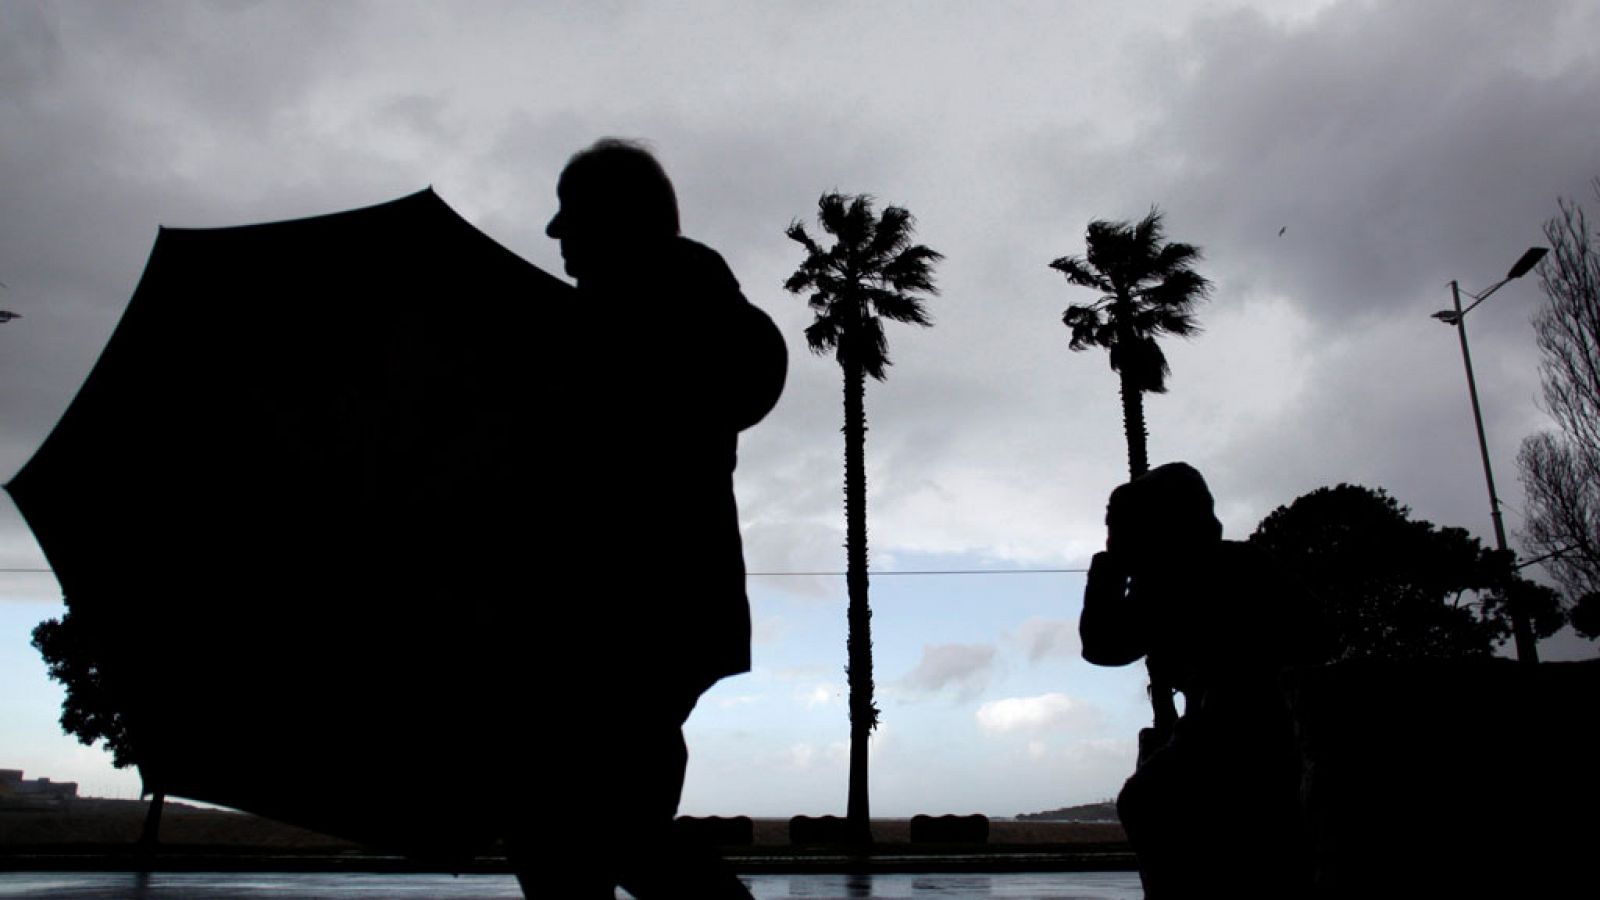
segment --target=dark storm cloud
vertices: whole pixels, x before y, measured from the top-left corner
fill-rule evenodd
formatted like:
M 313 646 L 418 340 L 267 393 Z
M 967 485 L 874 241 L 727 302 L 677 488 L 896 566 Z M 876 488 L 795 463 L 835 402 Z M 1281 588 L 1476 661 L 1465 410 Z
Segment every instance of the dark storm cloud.
M 1283 273 L 1262 286 L 1293 289 L 1314 314 L 1332 319 L 1390 311 L 1453 277 L 1481 285 L 1501 275 L 1522 247 L 1534 241 L 1553 200 L 1600 163 L 1600 134 L 1594 118 L 1582 112 L 1600 88 L 1600 60 L 1587 54 L 1546 75 L 1524 72 L 1507 63 L 1521 52 L 1535 52 L 1562 23 L 1541 17 L 1538 10 L 1502 7 L 1503 15 L 1462 15 L 1458 4 L 1406 4 L 1380 10 L 1341 7 L 1329 12 L 1318 31 L 1280 39 L 1241 16 L 1205 29 L 1190 40 L 1209 51 L 1173 107 L 1175 136 L 1185 155 L 1174 202 L 1223 213 L 1215 249 L 1237 253 L 1245 270 Z M 1209 178 L 1217 159 L 1233 160 L 1237 177 Z M 1475 54 L 1469 48 L 1497 46 L 1499 54 Z
M 209 226 L 302 215 L 380 200 L 396 194 L 357 151 L 309 153 L 315 125 L 305 116 L 314 87 L 347 60 L 332 52 L 347 37 L 350 18 L 334 6 L 307 6 L 288 16 L 272 4 L 87 4 L 14 2 L 0 11 L 0 176 L 0 304 L 24 315 L 0 331 L 0 405 L 6 420 L 0 439 L 0 478 L 9 478 L 43 439 L 89 370 L 137 283 L 159 225 Z M 0 533 L 7 563 L 34 567 L 44 563 L 24 525 L 7 502 Z M 27 575 L 9 594 L 47 602 L 58 592 L 49 575 Z M 284 327 L 294 318 L 290 297 L 279 317 L 263 319 L 263 327 Z M 418 176 L 395 178 L 412 189 L 426 182 Z
M 1128 218 L 1156 202 L 1168 209 L 1173 236 L 1202 244 L 1229 289 L 1288 292 L 1313 315 L 1338 324 L 1386 312 L 1456 276 L 1484 285 L 1498 276 L 1537 232 L 1557 196 L 1574 191 L 1600 166 L 1600 122 L 1591 112 L 1600 87 L 1600 59 L 1586 48 L 1563 54 L 1564 30 L 1600 28 L 1600 14 L 1583 4 L 1471 5 L 1335 3 L 1309 22 L 1282 26 L 1251 10 L 1218 15 L 1159 45 L 1142 66 L 1143 105 L 1125 111 L 1134 134 L 1064 171 L 1063 193 L 1093 198 L 1096 216 Z
M 791 382 L 779 409 L 741 444 L 740 484 L 754 569 L 833 568 L 840 557 L 838 366 L 804 350 L 805 303 L 780 288 L 800 257 L 781 229 L 811 215 L 822 190 L 868 191 L 919 216 L 919 239 L 944 252 L 933 330 L 894 328 L 890 382 L 868 389 L 874 551 L 976 554 L 982 558 L 1077 561 L 1098 541 L 1104 496 L 1125 469 L 1114 381 L 1102 353 L 1068 354 L 1059 311 L 1080 297 L 1043 265 L 1080 249 L 1090 217 L 1131 217 L 1160 202 L 1174 237 L 1203 245 L 1218 294 L 1201 316 L 1212 332 L 1174 349 L 1174 392 L 1149 403 L 1156 455 L 1200 459 L 1217 473 L 1219 500 L 1250 521 L 1296 492 L 1345 473 L 1465 493 L 1437 470 L 1438 446 L 1416 425 L 1459 414 L 1459 372 L 1448 330 L 1426 320 L 1450 277 L 1481 288 L 1531 241 L 1557 194 L 1580 191 L 1596 169 L 1596 58 L 1576 35 L 1592 32 L 1596 13 L 1584 4 L 1536 4 L 1525 14 L 1434 2 L 1398 7 L 1334 2 L 1315 15 L 1220 11 L 1192 21 L 1169 10 L 1089 3 L 1065 9 L 936 7 L 902 18 L 843 4 L 793 16 L 731 3 L 678 10 L 590 4 L 500 5 L 12 5 L 4 32 L 0 206 L 0 301 L 27 314 L 0 338 L 26 345 L 6 357 L 8 426 L 0 464 L 18 466 L 82 378 L 137 278 L 157 224 L 216 225 L 315 213 L 387 199 L 431 183 L 472 222 L 538 264 L 559 269 L 544 231 L 556 173 L 568 154 L 604 133 L 648 138 L 677 182 L 688 228 L 728 256 L 752 300 L 773 314 L 791 347 Z M 1472 322 L 1485 359 L 1525 359 L 1522 316 L 1484 308 Z M 1253 380 L 1229 369 L 1255 337 L 1284 343 Z M 1417 337 L 1380 353 L 1359 343 L 1391 313 Z M 1525 407 L 1531 380 L 1484 378 L 1485 402 Z M 1278 303 L 1264 320 L 1239 313 Z M 1063 51 L 1075 33 L 1096 39 Z
M 1577 193 L 1600 168 L 1600 121 L 1592 113 L 1600 88 L 1600 59 L 1581 36 L 1600 28 L 1600 10 L 1582 3 L 1507 4 L 1402 3 L 1337 3 L 1303 22 L 1282 23 L 1244 9 L 1203 18 L 1193 27 L 1154 41 L 1119 117 L 1122 133 L 1087 138 L 1078 126 L 1041 127 L 1014 157 L 1042 173 L 1055 168 L 1054 191 L 1083 223 L 1092 217 L 1134 218 L 1156 203 L 1168 211 L 1169 236 L 1203 246 L 1202 271 L 1216 281 L 1216 297 L 1200 311 L 1202 323 L 1218 323 L 1251 297 L 1282 297 L 1299 323 L 1297 334 L 1262 329 L 1258 339 L 1290 343 L 1290 359 L 1259 373 L 1255 391 L 1229 376 L 1224 340 L 1248 340 L 1250 325 L 1239 321 L 1169 350 L 1175 373 L 1172 395 L 1148 400 L 1157 458 L 1201 458 L 1222 503 L 1237 512 L 1233 532 L 1247 532 L 1259 515 L 1309 489 L 1340 480 L 1357 480 L 1402 492 L 1423 513 L 1485 531 L 1487 512 L 1456 340 L 1427 314 L 1449 305 L 1449 279 L 1476 290 L 1495 282 L 1538 233 L 1557 196 Z M 1502 493 L 1516 501 L 1513 459 L 1517 441 L 1536 425 L 1534 359 L 1526 317 L 1537 297 L 1530 280 L 1509 287 L 1468 320 Z M 1182 412 L 1184 404 L 1215 404 L 1222 383 L 1239 390 L 1220 404 L 1212 427 Z M 1266 419 L 1247 410 L 1273 393 L 1281 395 Z M 1062 167 L 1055 162 L 1073 142 L 1087 150 Z M 1063 252 L 1081 252 L 1081 230 L 1064 243 Z

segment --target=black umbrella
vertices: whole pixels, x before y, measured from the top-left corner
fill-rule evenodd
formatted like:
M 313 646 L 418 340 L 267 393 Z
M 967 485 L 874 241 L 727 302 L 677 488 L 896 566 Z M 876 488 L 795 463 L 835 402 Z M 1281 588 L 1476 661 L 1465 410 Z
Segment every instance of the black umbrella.
M 568 304 L 572 288 L 500 247 L 428 190 L 379 206 L 301 220 L 221 229 L 162 229 L 125 315 L 81 390 L 40 450 L 7 486 L 55 571 L 75 616 L 95 635 L 103 681 L 116 697 L 148 787 L 230 806 L 328 832 L 423 852 L 456 852 L 479 847 L 522 800 L 541 743 L 525 704 L 540 675 L 526 657 L 508 664 L 506 651 L 526 641 L 538 600 L 528 583 L 537 548 L 526 523 L 539 499 L 525 473 L 538 465 L 537 414 L 559 379 L 546 354 L 550 316 Z

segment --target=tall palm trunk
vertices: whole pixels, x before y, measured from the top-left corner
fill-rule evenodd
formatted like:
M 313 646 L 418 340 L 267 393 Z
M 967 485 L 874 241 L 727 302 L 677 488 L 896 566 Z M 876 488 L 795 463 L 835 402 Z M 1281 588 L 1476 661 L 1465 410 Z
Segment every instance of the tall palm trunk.
M 1129 478 L 1135 479 L 1147 473 L 1149 469 L 1147 446 L 1147 432 L 1142 405 L 1142 392 L 1133 382 L 1131 372 L 1125 369 L 1120 376 L 1120 393 L 1128 452 Z
M 844 365 L 845 500 L 847 535 L 847 578 L 848 602 L 847 671 L 851 732 L 847 819 L 852 841 L 861 844 L 871 843 L 868 780 L 868 742 L 878 716 L 873 697 L 871 619 L 868 591 L 866 504 L 866 481 L 864 467 L 864 444 L 866 428 L 864 409 L 865 373 L 859 364 Z
M 1148 435 L 1142 405 L 1142 391 L 1134 380 L 1134 362 L 1130 360 L 1121 369 L 1119 384 L 1128 454 L 1130 481 L 1147 473 L 1149 469 L 1147 442 Z M 1141 763 L 1149 753 L 1164 743 L 1177 719 L 1173 687 L 1156 676 L 1147 657 L 1146 667 L 1149 680 L 1148 691 L 1152 708 L 1154 733 L 1148 747 L 1142 741 L 1139 755 Z

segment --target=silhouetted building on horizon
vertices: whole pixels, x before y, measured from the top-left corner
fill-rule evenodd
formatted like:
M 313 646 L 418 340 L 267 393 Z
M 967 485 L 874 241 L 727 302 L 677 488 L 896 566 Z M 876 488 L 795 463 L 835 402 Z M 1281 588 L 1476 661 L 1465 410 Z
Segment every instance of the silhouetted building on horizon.
M 22 807 L 33 808 L 66 806 L 77 798 L 78 785 L 74 782 L 53 782 L 48 778 L 24 779 L 24 770 L 0 769 L 0 808 L 13 808 Z

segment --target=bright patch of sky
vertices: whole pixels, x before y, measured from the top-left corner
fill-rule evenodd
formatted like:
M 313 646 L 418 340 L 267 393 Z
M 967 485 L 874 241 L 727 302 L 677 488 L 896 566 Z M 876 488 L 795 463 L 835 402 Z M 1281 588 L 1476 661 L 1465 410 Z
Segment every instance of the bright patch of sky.
M 1113 796 L 1133 764 L 1131 736 L 1145 724 L 1142 666 L 1111 670 L 1089 666 L 1076 655 L 1076 623 L 1083 583 L 1080 572 L 996 575 L 877 575 L 873 581 L 874 672 L 883 724 L 874 742 L 874 812 L 884 816 L 975 812 L 1007 816 Z M 845 787 L 849 733 L 843 664 L 845 590 L 843 577 L 828 577 L 800 592 L 786 587 L 787 577 L 753 577 L 752 598 L 758 623 L 780 621 L 779 640 L 756 643 L 754 672 L 725 681 L 705 696 L 686 729 L 692 750 L 685 809 L 701 813 L 776 815 L 837 813 Z M 895 567 L 911 570 L 971 568 L 985 562 L 974 557 L 904 555 Z

